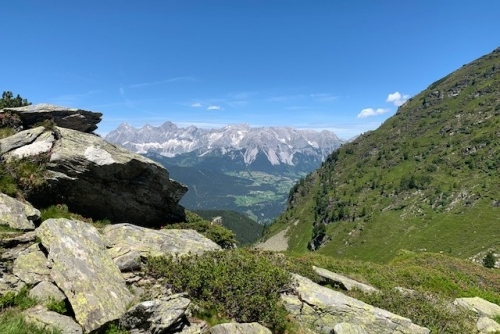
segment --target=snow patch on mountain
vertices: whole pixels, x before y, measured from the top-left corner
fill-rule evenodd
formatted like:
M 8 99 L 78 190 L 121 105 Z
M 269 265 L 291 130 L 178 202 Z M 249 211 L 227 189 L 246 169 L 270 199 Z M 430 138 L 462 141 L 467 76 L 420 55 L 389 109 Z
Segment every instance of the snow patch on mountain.
M 272 166 L 283 164 L 293 166 L 295 156 L 299 153 L 322 160 L 335 149 L 343 143 L 333 132 L 324 130 L 320 132 L 309 130 L 299 130 L 289 127 L 259 127 L 253 128 L 245 124 L 231 125 L 217 129 L 202 129 L 192 126 L 185 128 L 180 128 L 171 122 L 166 122 L 159 127 L 155 127 L 148 124 L 138 129 L 124 123 L 115 130 L 109 133 L 105 138 L 109 142 L 120 145 L 138 153 L 154 152 L 167 157 L 174 157 L 180 154 L 192 152 L 197 152 L 198 156 L 210 154 L 233 154 L 235 158 L 243 156 L 244 164 L 250 165 L 256 160 L 260 153 L 264 154 Z M 238 154 L 234 155 L 238 150 Z

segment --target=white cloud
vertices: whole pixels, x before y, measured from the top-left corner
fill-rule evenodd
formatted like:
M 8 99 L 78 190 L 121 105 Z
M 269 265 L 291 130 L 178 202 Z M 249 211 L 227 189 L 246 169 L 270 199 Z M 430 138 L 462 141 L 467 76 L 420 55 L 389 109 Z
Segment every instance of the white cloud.
M 409 98 L 410 96 L 406 94 L 403 94 L 403 95 L 397 91 L 395 93 L 389 94 L 386 100 L 386 102 L 392 103 L 396 106 L 398 107 L 405 103 Z
M 209 110 L 221 110 L 221 107 L 216 105 L 211 105 L 206 109 Z
M 202 104 L 198 102 L 191 104 L 191 107 L 196 107 L 194 108 L 201 107 L 202 107 Z
M 364 118 L 379 115 L 386 113 L 390 111 L 390 109 L 386 108 L 380 108 L 376 109 L 370 108 L 364 108 L 357 116 L 357 118 Z

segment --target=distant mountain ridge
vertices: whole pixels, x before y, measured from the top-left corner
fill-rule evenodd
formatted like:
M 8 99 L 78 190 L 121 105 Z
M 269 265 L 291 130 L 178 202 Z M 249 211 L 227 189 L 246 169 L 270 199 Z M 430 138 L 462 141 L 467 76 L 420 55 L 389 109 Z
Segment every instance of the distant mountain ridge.
M 158 127 L 147 125 L 140 128 L 136 128 L 124 123 L 105 137 L 107 141 L 117 144 L 137 153 L 156 153 L 166 157 L 174 157 L 186 153 L 194 152 L 201 157 L 205 155 L 231 155 L 233 159 L 241 159 L 246 166 L 251 165 L 257 161 L 260 155 L 264 155 L 272 166 L 283 165 L 293 166 L 300 163 L 299 154 L 314 158 L 320 162 L 329 154 L 343 143 L 333 132 L 325 130 L 319 132 L 311 130 L 300 130 L 289 127 L 251 127 L 247 125 L 230 125 L 217 129 L 204 129 L 193 126 L 181 128 L 171 122 L 166 122 Z
M 231 125 L 217 129 L 202 129 L 192 126 L 181 128 L 170 122 L 157 127 L 146 125 L 141 128 L 135 128 L 127 124 L 122 124 L 106 136 L 106 140 L 148 157 L 162 164 L 170 173 L 170 177 L 188 186 L 189 190 L 179 203 L 191 210 L 211 210 L 216 209 L 237 211 L 263 224 L 269 224 L 284 208 L 289 191 L 293 184 L 308 173 L 319 167 L 326 156 L 343 143 L 333 132 L 327 131 L 298 130 L 288 127 L 261 127 L 253 128 L 247 125 Z

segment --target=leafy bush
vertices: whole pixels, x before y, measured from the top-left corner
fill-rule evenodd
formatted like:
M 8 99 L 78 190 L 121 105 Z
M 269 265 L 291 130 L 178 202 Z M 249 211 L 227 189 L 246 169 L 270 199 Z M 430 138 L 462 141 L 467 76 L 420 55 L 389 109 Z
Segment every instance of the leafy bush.
M 51 218 L 63 218 L 77 220 L 85 222 L 91 224 L 97 228 L 105 226 L 111 223 L 109 220 L 103 220 L 93 221 L 93 219 L 84 217 L 78 214 L 71 212 L 66 204 L 59 204 L 53 205 L 48 207 L 41 210 L 41 220 L 44 221 Z
M 191 229 L 195 230 L 209 239 L 216 243 L 224 249 L 233 248 L 237 242 L 235 236 L 233 232 L 227 229 L 222 226 L 213 224 L 205 220 L 198 215 L 190 211 L 186 211 L 186 222 L 184 223 L 170 224 L 163 227 L 169 229 Z
M 58 301 L 53 298 L 50 298 L 48 302 L 44 305 L 46 306 L 48 310 L 58 313 L 62 314 L 66 314 L 68 311 L 65 303 L 62 299 Z
M 485 257 L 484 256 L 483 263 L 484 267 L 489 268 L 494 268 L 496 263 L 496 259 L 493 253 L 492 252 L 488 252 Z
M 286 325 L 286 311 L 281 304 L 279 296 L 280 292 L 287 288 L 290 282 L 290 277 L 288 273 L 275 265 L 265 257 L 253 252 L 240 249 L 208 252 L 201 255 L 188 256 L 180 258 L 167 257 L 155 258 L 149 258 L 147 262 L 147 271 L 156 278 L 162 278 L 165 284 L 175 292 L 185 292 L 205 310 L 212 310 L 220 317 L 232 318 L 240 322 L 260 322 L 272 328 L 275 333 L 282 333 Z
M 44 154 L 40 154 L 36 156 L 25 157 L 20 159 L 14 159 L 8 162 L 0 162 L 0 191 L 1 191 L 9 195 L 20 195 L 21 197 L 25 197 L 33 190 L 46 184 L 46 165 L 48 160 L 48 156 Z

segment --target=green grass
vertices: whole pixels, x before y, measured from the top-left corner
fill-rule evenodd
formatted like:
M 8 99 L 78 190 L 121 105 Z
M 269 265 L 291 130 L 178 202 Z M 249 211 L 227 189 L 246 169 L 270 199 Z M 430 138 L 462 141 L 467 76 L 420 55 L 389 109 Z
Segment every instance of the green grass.
M 334 256 L 388 263 L 403 248 L 418 251 L 442 252 L 463 258 L 467 258 L 489 250 L 500 250 L 500 232 L 497 227 L 500 222 L 500 143 L 498 135 L 500 124 L 500 71 L 500 55 L 496 53 L 464 67 L 436 83 L 432 90 L 425 90 L 400 107 L 397 113 L 376 130 L 362 135 L 351 143 L 346 144 L 330 155 L 321 167 L 292 188 L 287 209 L 267 231 L 271 235 L 290 226 L 289 251 L 307 252 L 307 243 L 312 239 L 313 223 L 327 224 L 327 234 L 332 240 L 318 252 Z M 459 96 L 451 96 L 457 87 L 461 90 Z M 440 92 L 437 98 L 435 90 Z
M 59 329 L 43 329 L 36 326 L 32 324 L 27 323 L 22 315 L 15 309 L 8 309 L 0 311 L 0 333 L 5 334 L 19 334 L 23 333 L 36 334 L 58 334 L 62 333 Z

